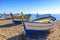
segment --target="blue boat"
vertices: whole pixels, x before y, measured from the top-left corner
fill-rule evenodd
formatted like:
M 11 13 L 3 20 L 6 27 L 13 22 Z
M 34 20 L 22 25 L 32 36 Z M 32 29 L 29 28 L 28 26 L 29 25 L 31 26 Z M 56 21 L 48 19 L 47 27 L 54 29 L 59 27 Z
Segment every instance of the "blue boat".
M 24 22 L 24 15 L 23 15 L 23 12 L 20 13 L 22 14 L 23 27 L 24 26 L 24 33 L 26 37 L 29 37 L 35 34 L 36 35 L 36 34 L 44 34 L 47 33 L 49 29 L 49 30 L 55 27 L 51 25 L 54 25 L 55 22 L 56 22 L 56 18 L 52 16 L 44 16 L 40 18 L 35 19 L 31 21 L 28 21 L 28 22 Z M 38 20 L 42 20 L 39 23 Z M 43 20 L 43 22 L 41 22 Z M 53 19 L 55 19 L 53 20 Z M 47 20 L 47 21 L 46 20 Z M 52 21 L 51 20 L 52 20 Z M 46 22 L 45 21 L 46 21 Z M 39 36 L 39 35 L 38 36 Z

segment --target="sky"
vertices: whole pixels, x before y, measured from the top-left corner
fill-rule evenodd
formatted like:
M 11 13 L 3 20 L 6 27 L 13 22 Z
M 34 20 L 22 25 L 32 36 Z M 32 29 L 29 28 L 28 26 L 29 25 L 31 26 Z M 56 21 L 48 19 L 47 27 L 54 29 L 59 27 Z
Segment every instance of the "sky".
M 0 0 L 0 13 L 5 13 L 3 12 L 7 13 L 11 13 L 9 12 L 16 13 L 21 13 L 22 10 L 24 13 L 37 13 L 44 14 L 42 13 L 55 14 L 60 14 L 60 0 Z

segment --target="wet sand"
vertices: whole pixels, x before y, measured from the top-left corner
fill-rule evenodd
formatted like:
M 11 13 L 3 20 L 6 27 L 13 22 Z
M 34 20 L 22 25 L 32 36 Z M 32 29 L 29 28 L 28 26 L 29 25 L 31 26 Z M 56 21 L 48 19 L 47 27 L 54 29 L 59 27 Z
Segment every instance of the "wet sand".
M 24 30 L 22 24 L 16 25 L 13 24 L 12 20 L 0 20 L 0 40 L 24 40 L 22 38 L 23 35 L 22 34 Z M 53 26 L 55 26 L 56 27 L 50 30 L 50 34 L 48 34 L 48 36 L 42 38 L 41 37 L 39 37 L 39 40 L 60 40 L 60 21 L 59 20 L 58 21 L 56 21 L 56 23 Z M 29 40 L 33 40 L 33 39 L 29 39 Z M 34 39 L 34 40 L 36 40 Z

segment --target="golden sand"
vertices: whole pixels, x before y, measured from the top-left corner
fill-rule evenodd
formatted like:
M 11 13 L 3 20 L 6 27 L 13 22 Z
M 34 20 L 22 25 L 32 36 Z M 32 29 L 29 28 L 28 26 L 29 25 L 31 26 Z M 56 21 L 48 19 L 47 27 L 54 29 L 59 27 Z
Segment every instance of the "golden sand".
M 13 37 L 17 35 L 21 35 L 21 32 L 22 34 L 24 30 L 22 25 L 17 25 L 9 27 L 4 27 L 0 28 L 0 40 L 7 40 L 9 38 Z M 48 35 L 46 39 L 41 38 L 40 40 L 60 40 L 60 21 L 58 21 L 52 26 L 55 26 L 55 28 L 51 29 L 50 33 L 51 32 L 52 33 Z M 0 27 L 2 25 L 11 24 L 13 22 L 10 20 L 0 20 Z
M 50 33 L 46 40 L 60 40 L 60 21 L 57 21 L 54 26 L 56 27 L 52 29 L 51 30 L 51 35 Z
M 5 40 L 9 38 L 13 37 L 17 35 L 20 35 L 23 31 L 23 27 L 20 25 L 16 25 L 18 26 L 6 27 L 0 28 L 0 40 Z M 6 20 L 4 21 L 0 21 L 0 26 L 3 25 L 12 23 L 12 21 L 10 20 Z

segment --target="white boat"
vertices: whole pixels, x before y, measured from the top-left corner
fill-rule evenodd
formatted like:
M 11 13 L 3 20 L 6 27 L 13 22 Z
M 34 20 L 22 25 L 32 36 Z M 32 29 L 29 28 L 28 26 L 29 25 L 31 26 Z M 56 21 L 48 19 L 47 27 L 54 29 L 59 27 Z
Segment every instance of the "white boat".
M 47 30 L 55 27 L 53 26 L 55 22 L 54 18 L 53 21 L 51 18 L 53 17 L 49 18 L 51 17 L 45 17 L 47 18 L 43 17 L 42 18 L 33 20 L 28 22 L 25 22 L 25 25 L 26 29 L 31 30 Z
M 51 21 L 52 19 L 48 17 L 48 19 L 47 19 L 44 17 L 40 19 L 41 18 L 36 19 L 26 22 L 24 22 L 24 16 L 23 12 L 21 12 L 22 16 L 22 20 L 24 28 L 24 33 L 26 37 L 31 37 L 32 35 L 36 35 L 37 37 L 41 36 L 39 34 L 43 35 L 44 34 L 48 33 L 50 29 L 54 28 L 54 26 L 53 26 L 55 22 L 55 20 Z
M 4 14 L 6 20 L 7 19 L 11 19 L 11 15 L 9 14 Z
M 53 24 L 54 26 L 54 22 L 48 23 L 39 23 L 29 22 L 25 22 L 25 25 L 26 29 L 31 30 L 46 30 L 50 29 L 54 27 Z

